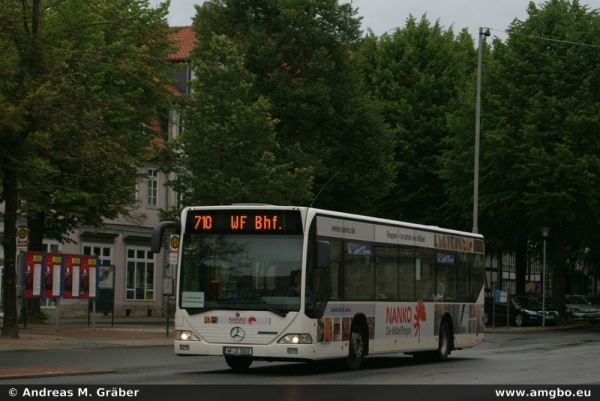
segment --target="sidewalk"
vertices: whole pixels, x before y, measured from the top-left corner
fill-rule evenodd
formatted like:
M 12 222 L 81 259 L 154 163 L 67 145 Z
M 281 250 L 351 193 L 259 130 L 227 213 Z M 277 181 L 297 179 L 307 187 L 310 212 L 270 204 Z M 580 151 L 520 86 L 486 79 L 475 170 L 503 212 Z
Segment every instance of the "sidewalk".
M 26 328 L 20 325 L 18 339 L 9 338 L 0 336 L 0 352 L 24 351 L 70 350 L 98 348 L 127 347 L 172 346 L 174 339 L 173 319 L 169 319 L 169 327 L 167 336 L 167 322 L 166 317 L 154 318 L 115 318 L 113 327 L 110 317 L 96 319 L 95 328 L 91 320 L 89 327 L 87 319 L 66 319 L 46 325 L 28 324 Z M 9 379 L 72 375 L 112 373 L 113 370 L 88 368 L 40 367 L 14 368 L 0 366 L 0 381 Z

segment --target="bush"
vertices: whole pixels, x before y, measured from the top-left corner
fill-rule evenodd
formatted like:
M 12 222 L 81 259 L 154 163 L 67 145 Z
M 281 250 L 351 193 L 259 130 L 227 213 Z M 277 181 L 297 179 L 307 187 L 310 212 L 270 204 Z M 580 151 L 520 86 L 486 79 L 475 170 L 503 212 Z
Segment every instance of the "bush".
M 48 324 L 50 318 L 49 314 L 46 313 L 42 311 L 38 311 L 40 312 L 32 313 L 28 313 L 27 316 L 27 324 Z M 22 311 L 21 313 L 18 322 L 20 323 L 24 323 L 24 315 Z

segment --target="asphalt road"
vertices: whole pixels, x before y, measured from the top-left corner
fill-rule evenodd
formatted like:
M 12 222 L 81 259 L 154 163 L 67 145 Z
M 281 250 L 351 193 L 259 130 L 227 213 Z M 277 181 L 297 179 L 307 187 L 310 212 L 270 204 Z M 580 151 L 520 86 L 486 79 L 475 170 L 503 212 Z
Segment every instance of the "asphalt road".
M 266 384 L 270 385 L 339 384 L 439 384 L 582 385 L 600 384 L 598 362 L 600 358 L 600 327 L 591 325 L 572 330 L 542 331 L 513 331 L 509 333 L 487 333 L 484 343 L 472 349 L 454 351 L 446 363 L 418 363 L 409 356 L 401 355 L 367 358 L 360 371 L 347 372 L 340 363 L 328 362 L 315 366 L 302 363 L 281 363 L 255 362 L 247 372 L 241 374 L 231 371 L 221 357 L 176 357 L 171 346 L 121 348 L 4 352 L 0 364 L 17 368 L 36 367 L 54 367 L 87 368 L 101 373 L 14 379 L 2 384 L 19 385 L 81 385 L 188 384 L 247 385 Z

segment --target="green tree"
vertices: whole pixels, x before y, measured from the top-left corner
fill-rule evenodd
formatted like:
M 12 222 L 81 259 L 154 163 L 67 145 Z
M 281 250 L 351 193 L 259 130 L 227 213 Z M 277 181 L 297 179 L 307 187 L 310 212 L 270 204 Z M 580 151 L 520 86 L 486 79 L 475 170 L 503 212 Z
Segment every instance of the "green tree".
M 252 98 L 264 98 L 269 104 L 272 117 L 278 121 L 275 127 L 280 148 L 276 153 L 277 160 L 293 163 L 296 168 L 313 168 L 315 178 L 312 192 L 319 195 L 313 205 L 337 210 L 370 213 L 376 210 L 378 200 L 389 191 L 395 171 L 393 160 L 393 137 L 381 118 L 377 103 L 370 98 L 356 59 L 356 53 L 361 39 L 360 22 L 349 4 L 338 4 L 337 0 L 256 0 L 251 2 L 239 0 L 215 0 L 205 7 L 198 7 L 194 25 L 199 43 L 209 42 L 214 34 L 227 36 L 244 57 L 245 68 L 256 77 L 252 89 Z
M 447 200 L 443 188 L 443 180 L 439 176 L 440 165 L 438 158 L 445 149 L 444 139 L 450 135 L 445 115 L 456 110 L 458 95 L 476 65 L 476 56 L 472 39 L 465 29 L 455 38 L 452 28 L 444 30 L 437 21 L 432 26 L 425 16 L 418 21 L 410 15 L 405 27 L 396 29 L 392 34 L 386 33 L 379 38 L 369 36 L 362 48 L 363 65 L 369 85 L 376 99 L 382 102 L 385 121 L 392 127 L 396 136 L 395 159 L 398 164 L 398 173 L 395 187 L 385 199 L 381 207 L 381 214 L 391 218 L 426 224 L 457 226 L 455 221 L 449 221 L 443 213 L 443 207 Z
M 120 214 L 133 215 L 133 188 L 138 177 L 135 164 L 144 157 L 151 137 L 143 132 L 142 124 L 149 125 L 161 110 L 168 109 L 171 101 L 166 85 L 172 70 L 166 60 L 173 51 L 166 19 L 168 2 L 153 9 L 143 0 L 52 1 L 0 2 L 0 18 L 3 28 L 0 39 L 3 55 L 0 61 L 0 99 L 5 107 L 0 116 L 0 176 L 2 180 L 2 199 L 5 203 L 3 247 L 5 254 L 5 264 L 3 288 L 4 318 L 2 336 L 18 337 L 16 294 L 15 237 L 18 218 L 29 218 L 30 223 L 37 220 L 35 236 L 40 239 L 45 235 L 58 239 L 78 224 L 99 226 L 104 218 L 114 218 Z
M 279 204 L 291 204 L 305 202 L 309 199 L 312 180 L 310 168 L 293 169 L 292 163 L 277 163 L 275 156 L 279 146 L 276 140 L 275 126 L 277 121 L 270 116 L 268 101 L 263 97 L 259 97 L 252 91 L 254 78 L 244 67 L 244 59 L 230 39 L 224 36 L 215 35 L 204 39 L 192 54 L 195 79 L 191 85 L 192 95 L 182 111 L 184 130 L 171 145 L 176 154 L 174 170 L 178 177 L 169 184 L 181 195 L 181 202 L 186 205 L 213 205 L 246 202 L 257 202 Z
M 591 11 L 577 1 L 551 0 L 537 6 L 530 2 L 528 9 L 528 19 L 524 21 L 515 20 L 509 29 L 509 38 L 505 44 L 495 39 L 493 51 L 484 61 L 482 92 L 482 129 L 479 198 L 481 232 L 494 242 L 525 254 L 523 247 L 540 241 L 540 226 L 552 227 L 548 251 L 554 273 L 553 290 L 558 302 L 564 294 L 568 275 L 584 247 L 595 247 L 599 237 L 600 165 L 600 145 L 597 139 L 600 121 L 600 55 L 597 50 L 600 45 L 600 19 L 597 11 Z M 467 163 L 468 148 L 472 149 L 472 130 L 466 131 L 474 112 L 474 91 L 461 112 L 454 115 L 453 151 L 448 151 L 444 158 L 447 168 L 447 191 L 465 181 L 467 176 L 472 177 L 472 162 Z M 452 199 L 457 210 L 468 201 L 465 192 Z

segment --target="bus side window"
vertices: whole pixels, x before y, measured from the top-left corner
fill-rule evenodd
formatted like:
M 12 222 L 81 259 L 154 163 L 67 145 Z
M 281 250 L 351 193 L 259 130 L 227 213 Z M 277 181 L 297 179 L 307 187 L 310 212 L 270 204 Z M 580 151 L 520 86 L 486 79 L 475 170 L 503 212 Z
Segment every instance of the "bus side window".
M 330 278 L 331 292 L 330 299 L 340 299 L 340 272 L 342 257 L 342 240 L 338 239 L 329 239 L 330 245 Z
M 336 299 L 340 297 L 339 292 L 340 270 L 340 262 L 331 262 L 330 267 L 331 289 L 331 299 Z
M 398 299 L 397 289 L 398 283 L 398 268 L 397 251 L 396 247 L 384 245 L 375 247 L 375 299 L 379 299 L 394 300 Z

